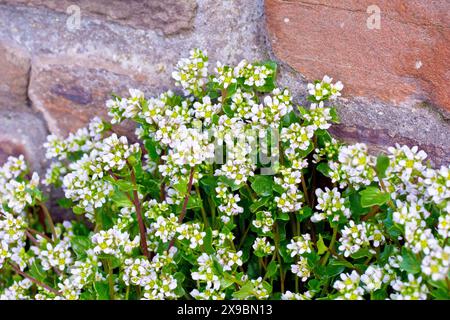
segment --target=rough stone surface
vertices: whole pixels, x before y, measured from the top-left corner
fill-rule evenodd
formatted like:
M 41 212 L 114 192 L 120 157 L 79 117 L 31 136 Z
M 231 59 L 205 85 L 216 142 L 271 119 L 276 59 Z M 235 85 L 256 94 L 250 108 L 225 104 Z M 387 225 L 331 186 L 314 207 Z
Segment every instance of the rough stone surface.
M 419 101 L 425 101 L 438 106 L 448 115 L 450 110 L 450 92 L 447 87 L 450 80 L 450 1 L 403 0 L 351 0 L 266 0 L 266 16 L 271 45 L 276 56 L 310 79 L 321 78 L 324 73 L 339 79 L 345 83 L 347 95 L 377 98 L 387 103 L 396 105 L 409 104 Z M 370 29 L 372 12 L 368 13 L 366 8 L 375 4 L 380 10 L 380 29 Z
M 107 110 L 104 106 L 106 100 L 110 99 L 112 93 L 120 95 L 126 95 L 129 88 L 143 88 L 147 85 L 152 85 L 146 74 L 140 74 L 131 72 L 102 59 L 69 56 L 65 57 L 47 57 L 41 56 L 33 60 L 33 66 L 28 93 L 33 106 L 43 114 L 47 122 L 50 132 L 62 136 L 66 136 L 71 132 L 84 126 L 95 116 L 107 117 Z
M 86 123 L 94 115 L 106 115 L 104 104 L 111 92 L 122 94 L 130 87 L 136 87 L 150 94 L 158 94 L 163 90 L 174 87 L 170 74 L 178 59 L 187 55 L 191 48 L 200 47 L 207 50 L 212 61 L 218 59 L 236 64 L 240 59 L 264 59 L 268 57 L 264 35 L 258 31 L 264 27 L 262 1 L 249 6 L 245 1 L 226 1 L 222 2 L 198 1 L 197 15 L 194 21 L 195 32 L 188 33 L 184 32 L 171 37 L 167 37 L 151 30 L 139 30 L 113 23 L 99 22 L 95 19 L 87 17 L 82 18 L 80 31 L 72 32 L 67 29 L 65 23 L 68 15 L 42 8 L 7 5 L 0 6 L 0 34 L 9 35 L 33 54 L 29 96 L 32 106 L 43 113 L 51 132 L 63 135 L 75 130 Z M 218 25 L 215 21 L 219 15 L 223 18 L 224 23 Z
M 80 18 L 84 15 L 118 23 L 140 29 L 144 29 L 157 30 L 168 35 L 187 30 L 192 29 L 192 21 L 195 15 L 196 7 L 196 0 L 167 0 L 163 1 L 157 0 L 129 0 L 125 1 L 119 0 L 57 0 L 0 0 L 0 3 L 22 5 L 32 7 L 42 7 L 64 13 L 73 15 L 79 8 Z
M 23 154 L 33 170 L 43 174 L 46 163 L 45 158 L 45 151 L 43 147 L 48 132 L 45 123 L 37 113 L 21 108 L 23 109 L 10 110 L 0 109 L 0 163 L 3 163 L 10 154 L 16 156 Z
M 2 38 L 0 41 L 0 109 L 12 109 L 17 107 L 26 106 L 28 98 L 27 97 L 27 90 L 29 78 L 30 64 L 30 58 L 28 52 L 22 47 L 10 40 Z
M 444 1 L 424 5 L 425 1 L 409 1 L 401 11 L 397 1 L 376 1 L 382 10 L 381 28 L 391 29 L 398 42 L 388 40 L 369 42 L 379 34 L 386 38 L 386 31 L 376 30 L 361 41 L 361 46 L 370 42 L 371 48 L 347 52 L 346 60 L 319 61 L 331 52 L 342 49 L 338 44 L 329 47 L 327 43 L 340 35 L 341 26 L 330 20 L 349 16 L 342 29 L 348 34 L 343 39 L 357 41 L 363 30 L 351 31 L 358 21 L 365 24 L 368 15 L 361 1 L 266 1 L 228 0 L 221 1 L 209 0 L 162 1 L 100 1 L 0 0 L 0 88 L 8 88 L 0 92 L 0 101 L 16 101 L 15 107 L 6 109 L 0 102 L 0 163 L 7 154 L 25 152 L 37 169 L 42 165 L 43 153 L 41 146 L 48 132 L 65 135 L 85 124 L 93 115 L 106 115 L 105 101 L 112 92 L 123 94 L 129 86 L 138 88 L 150 95 L 155 95 L 166 89 L 174 89 L 170 74 L 179 58 L 187 56 L 190 49 L 196 47 L 208 50 L 212 69 L 216 60 L 233 64 L 244 58 L 251 61 L 271 58 L 279 62 L 279 84 L 291 88 L 298 103 L 305 103 L 305 85 L 310 80 L 327 74 L 343 81 L 346 86 L 338 108 L 343 123 L 332 129 L 336 136 L 350 142 L 366 142 L 376 152 L 396 143 L 418 145 L 427 151 L 436 165 L 450 163 L 450 125 L 437 110 L 444 110 L 440 99 L 448 99 L 448 92 L 439 87 L 441 80 L 430 78 L 430 69 L 436 70 L 436 76 L 447 80 L 448 70 L 448 47 L 442 45 L 442 37 L 447 37 L 448 24 Z M 69 30 L 65 24 L 70 17 L 65 11 L 69 4 L 77 4 L 81 10 L 81 27 L 77 30 Z M 412 46 L 406 53 L 390 52 L 391 44 Z M 410 62 L 417 58 L 423 63 L 419 69 L 410 70 Z M 297 21 L 298 17 L 309 22 L 309 35 L 299 29 L 305 22 Z M 365 59 L 373 64 L 375 55 L 383 64 L 379 67 L 364 65 Z M 311 60 L 301 60 L 301 64 L 293 63 L 303 55 Z M 332 14 L 331 18 L 325 18 L 323 9 Z M 361 73 L 366 75 L 372 82 L 363 81 Z M 305 43 L 294 42 L 300 37 L 305 37 Z M 9 54 L 14 57 L 13 64 L 5 57 Z M 423 49 L 424 44 L 430 44 L 432 49 Z M 290 39 L 292 43 L 284 43 L 283 37 Z M 347 67 L 350 62 L 360 67 Z M 384 72 L 388 78 L 377 77 Z M 347 42 L 344 49 L 353 44 Z M 295 50 L 283 50 L 284 46 Z M 307 12 L 298 11 L 299 6 Z M 377 55 L 368 51 L 377 50 Z M 424 6 L 427 10 L 417 10 Z

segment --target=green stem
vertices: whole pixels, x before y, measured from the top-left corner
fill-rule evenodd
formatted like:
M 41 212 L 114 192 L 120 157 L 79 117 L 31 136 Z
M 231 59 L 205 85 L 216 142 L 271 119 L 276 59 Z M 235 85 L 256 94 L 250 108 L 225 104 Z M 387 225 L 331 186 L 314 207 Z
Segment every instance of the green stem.
M 251 222 L 250 222 L 244 233 L 238 246 L 238 249 L 240 249 L 244 243 L 245 240 L 251 227 Z
M 214 229 L 216 226 L 216 210 L 214 202 L 211 198 L 212 197 L 208 197 L 208 202 L 210 207 L 212 219 L 212 225 Z
M 260 256 L 258 259 L 259 261 L 260 273 L 262 273 L 262 270 L 263 268 L 266 273 L 267 269 L 264 263 L 262 258 Z
M 182 208 L 182 210 L 179 217 L 178 222 L 180 225 L 183 221 L 187 210 L 187 206 L 190 195 L 192 189 L 194 172 L 195 172 L 195 167 L 191 167 L 188 185 L 186 194 L 184 200 Z M 169 249 L 173 247 L 175 241 L 175 237 L 170 241 L 168 249 L 169 247 Z
M 376 205 L 371 208 L 370 212 L 361 218 L 361 221 L 366 221 L 371 218 L 375 216 L 379 211 L 380 213 L 380 210 L 379 206 Z
M 207 228 L 209 225 L 209 223 L 207 217 L 206 212 L 204 208 L 202 199 L 199 187 L 197 185 L 193 186 L 195 187 L 196 192 L 200 198 L 201 204 L 200 208 L 204 223 Z
M 312 166 L 312 178 L 311 197 L 311 208 L 313 209 L 315 205 L 316 201 L 316 197 L 315 192 L 317 184 L 317 177 L 316 166 Z M 318 148 L 317 147 L 317 137 L 318 136 L 314 135 L 313 140 L 314 145 L 314 149 Z M 312 154 L 313 153 L 309 154 L 312 155 Z
M 46 235 L 45 234 L 33 229 L 29 228 L 28 228 L 25 230 L 31 234 L 38 235 L 50 242 L 53 242 L 52 239 L 51 239 Z
M 256 198 L 253 192 L 253 191 L 247 183 L 245 183 L 245 186 L 249 193 L 253 201 L 256 201 Z
M 275 248 L 276 252 L 275 254 L 278 260 L 280 269 L 280 279 L 281 293 L 284 293 L 285 291 L 285 279 L 282 265 L 282 261 L 281 256 L 279 253 L 279 239 L 280 241 L 279 235 L 279 231 L 278 224 L 276 224 L 275 237 Z
M 39 203 L 39 206 L 44 214 L 49 225 L 54 239 L 52 240 L 56 241 L 57 240 L 57 236 L 53 220 L 45 204 L 43 203 Z
M 312 208 L 312 205 L 310 201 L 307 187 L 305 179 L 303 173 L 301 176 L 301 182 L 303 191 L 305 198 L 306 201 L 308 205 Z
M 334 247 L 337 235 L 337 227 L 336 227 L 334 228 L 333 229 L 333 233 L 331 241 L 326 254 L 323 261 L 322 261 L 321 265 L 326 265 L 327 262 L 331 253 L 334 249 Z
M 113 270 L 110 257 L 108 258 L 106 262 L 107 263 L 108 273 L 109 294 L 111 300 L 114 300 L 115 298 L 114 284 L 113 277 Z
M 339 260 L 344 262 L 350 266 L 352 266 L 350 267 L 359 273 L 359 274 L 363 274 L 362 270 L 355 266 L 346 259 L 340 255 L 333 249 L 331 252 L 331 254 Z
M 381 179 L 378 175 L 378 179 L 380 183 L 381 190 L 386 193 L 388 193 L 387 189 L 384 184 L 383 179 Z M 388 204 L 391 208 L 391 209 L 395 210 L 395 206 L 391 199 L 389 199 Z
M 129 300 L 130 286 L 129 284 L 126 289 L 125 298 L 125 300 Z
M 135 173 L 133 168 L 130 164 L 129 166 L 130 170 L 130 175 L 131 181 L 133 185 L 133 200 L 134 206 L 136 210 L 136 214 L 139 227 L 140 237 L 140 244 L 143 254 L 151 261 L 152 257 L 148 250 L 147 239 L 146 228 L 143 219 L 141 209 L 141 207 L 138 195 L 138 188 L 137 186 Z
M 18 274 L 28 279 L 32 282 L 38 286 L 43 288 L 50 292 L 54 293 L 55 295 L 62 296 L 62 293 L 42 282 L 38 280 L 24 272 L 20 270 L 20 268 L 16 265 L 12 263 L 10 263 L 11 266 L 14 271 Z

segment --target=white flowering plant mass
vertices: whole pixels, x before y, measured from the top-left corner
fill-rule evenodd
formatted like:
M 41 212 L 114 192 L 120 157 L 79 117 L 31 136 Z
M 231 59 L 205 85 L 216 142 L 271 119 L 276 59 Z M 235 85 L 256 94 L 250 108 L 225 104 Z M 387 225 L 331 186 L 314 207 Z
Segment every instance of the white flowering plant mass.
M 45 146 L 50 165 L 43 179 L 30 171 L 23 157 L 9 157 L 0 170 L 0 299 L 309 299 L 449 299 L 450 167 L 433 168 L 419 148 L 397 145 L 378 157 L 371 155 L 364 144 L 347 145 L 333 138 L 327 130 L 338 118 L 333 103 L 340 96 L 343 85 L 327 77 L 308 85 L 306 89 L 310 105 L 306 108 L 295 105 L 288 90 L 276 87 L 277 65 L 273 62 L 250 63 L 244 60 L 236 66 L 218 64 L 209 74 L 207 53 L 195 48 L 188 58 L 180 60 L 172 75 L 179 89 L 146 99 L 142 91 L 131 89 L 127 97 L 114 96 L 106 103 L 111 121 L 94 118 L 89 125 L 64 138 L 50 135 Z M 62 189 L 64 195 L 56 204 L 74 213 L 71 220 L 54 223 L 47 194 L 42 191 L 45 186 Z M 125 121 L 136 124 L 135 137 L 120 136 L 117 125 Z

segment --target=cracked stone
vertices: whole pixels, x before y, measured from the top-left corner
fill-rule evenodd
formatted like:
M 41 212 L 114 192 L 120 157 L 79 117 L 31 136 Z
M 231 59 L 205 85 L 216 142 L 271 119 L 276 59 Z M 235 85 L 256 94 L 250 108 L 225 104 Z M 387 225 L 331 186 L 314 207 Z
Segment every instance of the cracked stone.
M 45 123 L 39 114 L 33 112 L 29 109 L 23 108 L 19 108 L 12 110 L 0 109 L 0 164 L 4 162 L 10 154 L 16 156 L 23 154 L 32 169 L 42 175 L 44 171 L 46 161 L 45 158 L 45 152 L 43 145 L 48 134 Z
M 97 18 L 104 19 L 135 28 L 144 29 L 157 30 L 167 35 L 191 29 L 196 11 L 196 0 L 165 0 L 164 2 L 157 0 L 149 0 L 145 1 L 137 0 L 95 0 L 97 1 L 86 0 L 0 0 L 0 4 L 7 4 L 22 5 L 30 7 L 44 7 L 58 12 L 67 13 L 69 17 L 77 12 L 73 10 L 74 6 L 78 6 L 81 20 L 85 15 Z
M 30 66 L 30 58 L 26 49 L 13 41 L 8 39 L 0 38 L 0 45 L 0 109 L 12 109 L 22 107 L 26 107 L 27 103 L 27 91 Z
M 326 74 L 342 81 L 345 85 L 344 95 L 375 98 L 394 105 L 411 105 L 417 102 L 424 101 L 437 106 L 447 115 L 450 110 L 450 92 L 447 87 L 450 80 L 450 48 L 448 44 L 450 40 L 450 1 L 418 1 L 384 0 L 375 2 L 380 14 L 379 30 L 373 23 L 372 15 L 377 13 L 367 9 L 374 1 L 312 0 L 292 0 L 288 1 L 266 0 L 266 16 L 270 41 L 276 56 L 287 63 L 310 80 L 319 78 Z M 287 18 L 290 23 L 284 23 Z

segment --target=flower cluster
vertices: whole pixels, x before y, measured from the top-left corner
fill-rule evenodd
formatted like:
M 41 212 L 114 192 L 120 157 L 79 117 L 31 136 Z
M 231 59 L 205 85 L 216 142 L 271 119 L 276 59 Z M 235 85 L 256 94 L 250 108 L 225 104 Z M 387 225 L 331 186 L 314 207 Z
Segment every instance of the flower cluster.
M 377 157 L 362 143 L 347 145 L 333 138 L 327 130 L 337 121 L 337 111 L 328 104 L 340 96 L 343 85 L 327 77 L 307 85 L 309 106 L 296 106 L 289 89 L 276 87 L 276 64 L 271 61 L 252 63 L 244 60 L 234 66 L 218 62 L 212 73 L 208 73 L 208 58 L 205 52 L 194 48 L 188 58 L 180 60 L 171 76 L 182 90 L 164 92 L 154 97 L 147 97 L 143 91 L 131 88 L 127 97 L 114 96 L 106 104 L 110 121 L 97 118 L 65 138 L 51 134 L 44 145 L 49 166 L 42 180 L 29 169 L 23 156 L 9 157 L 0 169 L 0 299 L 272 299 L 295 300 L 324 299 L 449 299 L 450 167 L 433 168 L 420 148 L 396 145 Z M 126 120 L 136 124 L 135 136 L 120 136 L 114 126 Z M 55 223 L 51 211 L 58 205 L 70 213 L 66 221 Z M 50 196 L 40 190 L 40 183 L 64 191 Z

